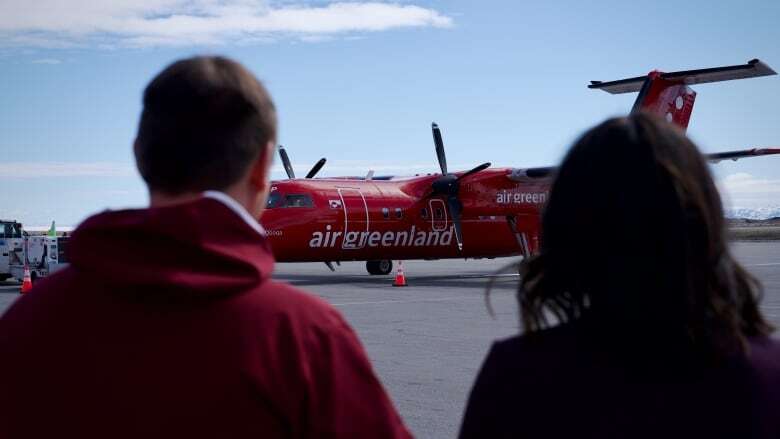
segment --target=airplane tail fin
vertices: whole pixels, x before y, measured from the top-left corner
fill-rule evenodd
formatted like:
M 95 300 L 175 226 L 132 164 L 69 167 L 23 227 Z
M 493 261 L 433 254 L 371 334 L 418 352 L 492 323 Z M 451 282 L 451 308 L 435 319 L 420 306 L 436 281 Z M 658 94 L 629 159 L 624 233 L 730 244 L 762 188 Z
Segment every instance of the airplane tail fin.
M 689 85 L 715 82 L 764 76 L 775 75 L 775 71 L 758 59 L 754 59 L 743 65 L 739 65 L 665 73 L 657 71 L 653 71 L 643 76 L 607 82 L 592 81 L 588 87 L 592 89 L 600 89 L 612 94 L 618 94 L 632 92 L 639 92 L 631 112 L 645 111 L 660 116 L 684 129 L 688 126 L 696 95 Z

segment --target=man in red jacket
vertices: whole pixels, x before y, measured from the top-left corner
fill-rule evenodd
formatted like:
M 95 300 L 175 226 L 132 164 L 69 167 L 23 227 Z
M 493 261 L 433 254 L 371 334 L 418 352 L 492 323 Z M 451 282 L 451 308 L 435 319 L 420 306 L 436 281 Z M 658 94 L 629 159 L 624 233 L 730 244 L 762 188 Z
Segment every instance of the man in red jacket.
M 276 110 L 267 92 L 252 74 L 235 62 L 219 57 L 199 57 L 173 63 L 147 86 L 135 150 L 138 167 L 150 190 L 151 208 L 108 212 L 91 217 L 78 228 L 70 244 L 72 266 L 40 282 L 30 293 L 17 300 L 0 321 L 0 438 L 60 437 L 97 438 L 135 437 L 218 437 L 222 438 L 329 437 L 410 437 L 375 374 L 356 335 L 336 310 L 317 298 L 270 279 L 274 261 L 263 230 L 256 220 L 262 212 L 269 188 L 268 174 L 276 138 Z

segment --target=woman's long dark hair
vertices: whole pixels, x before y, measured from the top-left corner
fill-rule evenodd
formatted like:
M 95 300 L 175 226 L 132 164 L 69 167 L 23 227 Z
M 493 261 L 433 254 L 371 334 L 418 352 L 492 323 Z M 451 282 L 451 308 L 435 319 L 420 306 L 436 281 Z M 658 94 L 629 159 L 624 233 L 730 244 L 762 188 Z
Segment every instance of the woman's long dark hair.
M 585 133 L 568 152 L 556 176 L 542 220 L 542 242 L 540 254 L 521 265 L 522 279 L 518 295 L 525 332 L 539 331 L 552 325 L 550 316 L 561 322 L 571 322 L 585 318 L 602 329 L 601 333 L 625 336 L 644 334 L 651 338 L 671 339 L 693 346 L 698 351 L 717 355 L 747 351 L 747 337 L 767 335 L 774 330 L 759 311 L 760 284 L 731 256 L 726 240 L 722 204 L 704 159 L 694 144 L 678 129 L 649 115 L 639 114 L 608 120 Z

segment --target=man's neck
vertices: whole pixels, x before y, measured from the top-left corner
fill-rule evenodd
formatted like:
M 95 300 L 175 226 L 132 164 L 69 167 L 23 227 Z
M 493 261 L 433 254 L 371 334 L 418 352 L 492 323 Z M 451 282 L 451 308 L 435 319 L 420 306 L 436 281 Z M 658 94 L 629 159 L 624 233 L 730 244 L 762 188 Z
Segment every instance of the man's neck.
M 155 191 L 150 191 L 150 207 L 156 208 L 157 207 L 167 207 L 185 203 L 201 198 L 203 192 L 188 192 L 186 193 L 173 195 Z
M 166 207 L 195 201 L 203 196 L 203 192 L 189 192 L 173 195 L 156 191 L 150 191 L 150 207 Z M 249 212 L 253 212 L 252 200 L 250 195 L 245 191 L 240 190 L 235 187 L 220 191 L 234 200 Z

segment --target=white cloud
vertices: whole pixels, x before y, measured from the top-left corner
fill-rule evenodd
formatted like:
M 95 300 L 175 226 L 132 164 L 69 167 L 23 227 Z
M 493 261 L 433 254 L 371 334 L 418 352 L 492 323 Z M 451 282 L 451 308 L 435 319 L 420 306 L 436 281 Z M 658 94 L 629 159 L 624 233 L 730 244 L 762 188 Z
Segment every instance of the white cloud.
M 724 199 L 724 203 L 727 208 L 757 208 L 769 206 L 780 206 L 780 179 L 776 179 L 758 178 L 748 173 L 736 173 L 727 176 L 718 182 L 718 187 Z
M 337 2 L 320 5 L 272 4 L 264 0 L 118 0 L 110 1 L 78 0 L 7 0 L 0 3 L 0 44 L 5 46 L 28 47 L 111 46 L 159 46 L 210 45 L 264 41 L 282 36 L 291 36 L 306 40 L 358 32 L 372 32 L 411 27 L 452 27 L 452 19 L 435 10 L 414 5 L 382 2 Z
M 99 162 L 2 162 L 0 165 L 0 178 L 35 178 L 58 177 L 126 177 L 138 174 L 134 165 L 127 163 Z
M 765 179 L 757 178 L 748 173 L 736 173 L 727 176 L 721 181 L 721 185 L 730 193 L 735 194 L 767 193 L 780 194 L 780 179 Z

